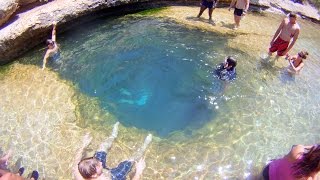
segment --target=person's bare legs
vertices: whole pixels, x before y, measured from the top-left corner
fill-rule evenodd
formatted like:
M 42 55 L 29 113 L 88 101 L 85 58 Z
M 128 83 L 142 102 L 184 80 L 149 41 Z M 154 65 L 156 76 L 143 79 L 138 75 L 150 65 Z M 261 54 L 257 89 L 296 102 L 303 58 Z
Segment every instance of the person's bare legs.
M 236 29 L 240 27 L 240 24 L 241 16 L 234 15 L 234 19 L 235 23 L 234 29 Z
M 209 12 L 209 21 L 211 22 L 212 21 L 212 17 L 213 9 L 215 8 L 209 8 L 208 14 Z
M 205 6 L 201 6 L 200 9 L 200 11 L 197 17 L 198 18 L 200 18 L 201 14 L 202 15 L 206 8 Z
M 111 135 L 102 143 L 100 145 L 97 151 L 101 151 L 108 152 L 108 149 L 109 151 L 111 147 L 113 142 L 117 136 L 118 134 L 118 130 L 119 122 L 116 122 L 113 127 L 113 130 Z
M 148 134 L 148 135 L 145 139 L 144 143 L 143 144 L 133 156 L 130 160 L 137 161 L 142 158 L 149 144 L 151 143 L 152 139 L 152 134 Z

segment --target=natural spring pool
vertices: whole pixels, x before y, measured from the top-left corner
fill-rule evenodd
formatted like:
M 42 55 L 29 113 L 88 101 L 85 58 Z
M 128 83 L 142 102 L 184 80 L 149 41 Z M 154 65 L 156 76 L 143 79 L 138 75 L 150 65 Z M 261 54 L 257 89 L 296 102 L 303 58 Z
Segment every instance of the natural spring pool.
M 191 19 L 192 13 L 197 14 L 198 8 L 182 7 L 173 7 L 150 15 L 133 14 L 120 17 L 100 18 L 58 35 L 57 39 L 61 49 L 60 60 L 48 64 L 48 70 L 40 71 L 44 50 L 39 47 L 20 58 L 18 62 L 1 68 L 0 81 L 1 98 L 0 121 L 0 144 L 11 144 L 15 153 L 14 159 L 22 158 L 22 164 L 30 169 L 35 166 L 48 179 L 63 179 L 70 178 L 70 169 L 73 157 L 82 135 L 89 130 L 95 138 L 88 152 L 92 153 L 99 142 L 110 133 L 112 124 L 119 120 L 121 124 L 119 136 L 110 153 L 108 164 L 113 166 L 133 153 L 146 134 L 150 132 L 154 134 L 155 138 L 146 155 L 147 167 L 144 173 L 144 179 L 255 179 L 266 161 L 282 155 L 288 151 L 292 144 L 311 144 L 319 142 L 319 114 L 320 100 L 318 95 L 320 59 L 319 26 L 301 19 L 302 33 L 293 50 L 307 49 L 311 54 L 306 66 L 299 76 L 291 77 L 283 71 L 286 64 L 282 59 L 273 64 L 261 62 L 259 57 L 264 51 L 263 47 L 268 44 L 282 16 L 272 15 L 253 15 L 245 18 L 243 30 L 236 32 L 229 30 L 225 22 L 232 22 L 232 18 L 225 9 L 217 10 L 221 18 L 215 27 L 202 20 Z M 224 88 L 223 83 L 212 75 L 213 67 L 230 54 L 238 59 L 238 79 Z M 210 28 L 225 29 L 226 32 L 213 32 Z M 270 27 L 259 28 L 260 24 L 270 24 Z M 244 44 L 255 45 L 250 47 Z

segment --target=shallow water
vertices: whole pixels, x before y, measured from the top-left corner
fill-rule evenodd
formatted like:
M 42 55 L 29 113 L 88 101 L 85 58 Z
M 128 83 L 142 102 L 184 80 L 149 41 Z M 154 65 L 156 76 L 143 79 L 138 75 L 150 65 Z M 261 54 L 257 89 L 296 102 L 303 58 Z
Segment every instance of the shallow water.
M 81 137 L 84 131 L 91 131 L 95 139 L 89 150 L 91 154 L 97 145 L 110 131 L 110 125 L 119 119 L 125 126 L 120 127 L 119 137 L 110 153 L 109 165 L 114 166 L 120 161 L 130 156 L 139 145 L 147 131 L 140 128 L 150 129 L 156 132 L 154 140 L 147 153 L 147 168 L 144 173 L 144 179 L 254 179 L 266 161 L 281 156 L 289 150 L 292 144 L 311 144 L 319 142 L 319 97 L 316 92 L 319 87 L 319 61 L 320 57 L 319 26 L 309 22 L 300 22 L 303 30 L 293 52 L 306 48 L 311 54 L 301 74 L 291 78 L 284 70 L 286 64 L 282 58 L 273 64 L 262 62 L 259 57 L 264 54 L 264 49 L 277 27 L 280 17 L 275 15 L 259 16 L 248 16 L 238 34 L 231 32 L 229 36 L 218 34 L 207 29 L 214 28 L 212 24 L 201 31 L 207 24 L 205 20 L 196 21 L 187 14 L 185 19 L 181 14 L 186 12 L 197 14 L 198 8 L 175 9 L 170 15 L 171 20 L 161 17 L 143 17 L 132 15 L 119 18 L 105 20 L 101 19 L 84 26 L 93 28 L 81 28 L 59 35 L 58 39 L 62 49 L 60 61 L 49 65 L 55 72 L 39 70 L 43 51 L 36 49 L 20 59 L 20 63 L 3 67 L 1 73 L 1 119 L 7 123 L 1 123 L 1 144 L 13 143 L 16 154 L 13 159 L 18 159 L 18 154 L 23 156 L 25 166 L 41 168 L 48 179 L 54 179 L 58 173 L 60 179 L 69 178 L 71 160 Z M 184 96 L 201 97 L 195 104 L 200 103 L 206 110 L 201 112 L 202 123 L 189 126 L 191 118 L 164 133 L 144 123 L 135 123 L 136 128 L 131 127 L 129 115 L 122 115 L 127 111 L 134 115 L 135 111 L 126 106 L 134 104 L 136 108 L 154 102 L 154 92 L 163 99 L 162 93 L 170 93 L 166 88 L 157 91 L 157 85 L 181 89 L 176 93 L 184 102 L 190 100 Z M 210 75 L 211 68 L 229 54 L 235 55 L 239 62 L 237 69 L 238 78 L 221 93 L 220 82 Z M 232 17 L 227 17 L 227 11 L 221 10 L 216 29 L 223 28 L 229 31 L 221 22 L 232 22 Z M 170 115 L 155 112 L 154 118 L 162 117 L 170 123 Z M 154 66 L 161 68 L 167 73 L 169 82 L 165 81 L 164 74 Z M 261 30 L 259 23 L 271 25 Z M 188 112 L 182 107 L 181 114 Z M 251 48 L 244 44 L 255 44 Z M 193 107 L 192 100 L 187 107 Z M 136 116 L 144 118 L 143 113 Z M 175 18 L 180 24 L 173 23 Z M 184 119 L 182 115 L 177 115 L 180 119 Z M 155 77 L 158 82 L 151 82 Z M 147 115 L 152 117 L 153 112 Z M 182 68 L 187 69 L 185 73 Z

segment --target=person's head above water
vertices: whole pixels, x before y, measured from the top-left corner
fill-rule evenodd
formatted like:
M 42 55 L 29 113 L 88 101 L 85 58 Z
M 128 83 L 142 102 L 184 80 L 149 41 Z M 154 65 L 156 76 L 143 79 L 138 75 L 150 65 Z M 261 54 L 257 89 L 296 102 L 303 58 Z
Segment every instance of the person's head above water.
M 55 45 L 55 42 L 50 39 L 47 39 L 46 42 L 47 46 L 49 49 L 53 49 Z
M 237 63 L 236 59 L 232 58 L 234 57 L 228 56 L 225 61 L 224 64 L 224 68 L 228 70 L 232 70 L 236 67 Z
M 293 173 L 296 178 L 303 178 L 315 175 L 316 174 L 320 171 L 320 145 L 318 144 L 313 146 L 312 146 L 309 151 L 304 153 L 302 159 L 298 161 L 292 166 L 293 170 Z
M 301 59 L 306 59 L 309 54 L 307 51 L 301 51 L 298 53 L 298 57 L 303 58 Z
M 78 169 L 81 175 L 84 179 L 88 179 L 95 178 L 99 177 L 102 173 L 102 168 L 103 170 L 102 163 L 94 157 L 90 157 L 81 160 L 78 165 Z

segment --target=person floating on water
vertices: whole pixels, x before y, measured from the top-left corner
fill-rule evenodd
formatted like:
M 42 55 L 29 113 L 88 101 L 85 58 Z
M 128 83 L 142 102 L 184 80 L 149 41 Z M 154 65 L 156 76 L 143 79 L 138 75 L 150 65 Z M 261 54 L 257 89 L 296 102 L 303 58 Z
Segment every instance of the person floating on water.
M 306 59 L 309 53 L 306 51 L 302 51 L 300 52 L 296 55 L 294 56 L 290 56 L 288 53 L 285 59 L 288 60 L 289 64 L 288 69 L 287 69 L 290 74 L 299 74 L 301 70 L 304 66 L 304 59 Z
M 291 149 L 289 153 L 282 158 L 273 160 L 264 168 L 262 173 L 264 180 L 284 180 L 305 179 L 316 180 L 320 170 L 320 145 L 307 146 L 299 145 L 294 145 Z
M 236 74 L 237 76 L 236 70 L 237 60 L 230 56 L 228 56 L 223 63 L 220 63 L 220 64 L 216 66 L 215 72 L 219 79 L 226 81 L 228 81 L 236 79 Z
M 240 22 L 241 18 L 245 16 L 248 10 L 250 2 L 250 0 L 232 0 L 230 4 L 229 11 L 232 9 L 230 8 L 234 8 L 234 22 L 235 20 L 234 28 L 235 30 L 239 28 L 240 26 Z
M 134 176 L 132 180 L 139 180 L 145 167 L 145 162 L 143 156 L 145 151 L 152 140 L 152 135 L 150 134 L 146 137 L 143 145 L 142 146 L 131 159 L 122 162 L 115 168 L 110 169 L 106 167 L 106 162 L 107 152 L 111 147 L 113 142 L 118 134 L 118 129 L 119 121 L 114 126 L 111 136 L 103 142 L 100 146 L 96 152 L 93 157 L 85 158 L 81 160 L 83 151 L 90 143 L 92 139 L 87 133 L 83 139 L 83 143 L 81 147 L 77 152 L 74 164 L 73 171 L 74 178 L 77 180 L 90 179 L 90 180 L 94 179 L 105 180 L 125 180 L 128 173 L 130 172 L 133 165 L 135 162 L 136 171 Z
M 47 62 L 50 57 L 55 60 L 58 58 L 59 54 L 59 49 L 58 45 L 56 41 L 56 30 L 57 22 L 54 21 L 53 23 L 52 36 L 50 40 L 49 38 L 46 42 L 48 48 L 43 59 L 43 64 L 42 69 L 45 69 L 46 65 Z
M 206 9 L 208 8 L 209 9 L 208 14 L 209 12 L 209 22 L 213 22 L 212 19 L 212 13 L 215 8 L 216 8 L 219 1 L 220 0 L 202 0 L 200 10 L 198 15 L 196 16 L 199 18 L 200 18 L 202 14 L 205 10 Z
M 291 12 L 292 13 L 289 13 L 288 17 L 284 18 L 274 35 L 270 43 L 269 53 L 269 55 L 268 59 L 272 54 L 273 52 L 277 51 L 277 57 L 286 55 L 291 49 L 294 45 L 296 41 L 298 38 L 300 31 L 300 27 L 298 23 L 296 22 L 297 18 L 297 16 L 295 13 Z

